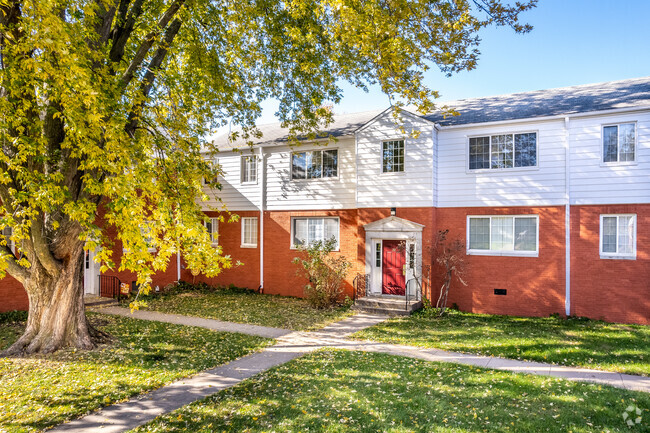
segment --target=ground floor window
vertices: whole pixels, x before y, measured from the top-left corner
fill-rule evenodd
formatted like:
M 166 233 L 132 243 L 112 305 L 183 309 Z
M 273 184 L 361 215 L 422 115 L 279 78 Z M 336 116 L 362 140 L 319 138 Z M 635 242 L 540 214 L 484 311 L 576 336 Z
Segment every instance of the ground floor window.
M 636 258 L 636 215 L 632 214 L 622 214 L 620 215 L 601 215 L 600 228 L 600 253 L 603 258 Z
M 469 254 L 512 255 L 536 255 L 538 251 L 538 215 L 526 215 L 524 216 L 468 216 L 467 229 L 467 250 Z
M 251 248 L 257 247 L 257 217 L 243 217 L 241 220 L 241 247 L 247 247 Z
M 292 236 L 292 249 L 302 245 L 307 245 L 319 241 L 323 241 L 328 239 L 335 238 L 336 242 L 336 247 L 338 250 L 339 238 L 339 218 L 335 217 L 294 217 L 291 224 Z
M 211 243 L 214 245 L 218 244 L 218 230 L 219 222 L 218 218 L 211 218 L 205 222 L 205 225 L 208 233 L 210 237 Z

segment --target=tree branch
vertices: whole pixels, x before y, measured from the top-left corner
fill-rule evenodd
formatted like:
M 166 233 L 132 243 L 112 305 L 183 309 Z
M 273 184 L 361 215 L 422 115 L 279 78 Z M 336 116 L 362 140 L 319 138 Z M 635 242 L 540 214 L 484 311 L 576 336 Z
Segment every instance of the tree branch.
M 25 286 L 31 275 L 30 271 L 19 264 L 14 254 L 8 246 L 2 245 L 0 248 L 0 252 L 4 253 L 7 256 L 6 261 L 7 266 L 6 269 L 9 274 Z
M 36 257 L 43 267 L 47 270 L 49 274 L 56 278 L 58 277 L 61 269 L 61 265 L 53 256 L 49 248 L 47 240 L 44 235 L 45 228 L 44 227 L 42 216 L 40 214 L 31 220 L 31 234 L 33 250 Z
M 122 60 L 126 43 L 132 33 L 137 19 L 142 13 L 142 7 L 145 0 L 135 0 L 135 2 L 126 15 L 128 7 L 129 1 L 121 1 L 119 9 L 120 15 L 117 21 L 117 27 L 112 31 L 113 37 L 113 42 L 109 56 L 109 60 L 113 63 L 117 63 Z M 126 16 L 123 22 L 119 18 L 123 17 L 125 14 Z

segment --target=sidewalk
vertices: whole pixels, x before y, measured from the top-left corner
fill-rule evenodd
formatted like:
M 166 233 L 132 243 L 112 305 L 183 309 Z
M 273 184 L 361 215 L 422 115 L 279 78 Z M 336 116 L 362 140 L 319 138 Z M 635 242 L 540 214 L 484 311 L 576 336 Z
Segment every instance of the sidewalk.
M 320 330 L 312 332 L 294 332 L 283 329 L 241 324 L 147 311 L 135 311 L 132 315 L 129 309 L 117 307 L 108 307 L 97 310 L 104 313 L 192 326 L 198 326 L 220 331 L 243 333 L 278 339 L 277 344 L 260 352 L 252 354 L 184 380 L 178 381 L 154 391 L 122 403 L 109 406 L 99 411 L 52 429 L 53 432 L 82 432 L 99 430 L 108 433 L 124 432 L 150 421 L 156 417 L 218 392 L 266 370 L 294 359 L 307 353 L 324 347 L 375 352 L 439 362 L 457 363 L 513 372 L 550 376 L 571 380 L 591 382 L 637 391 L 650 392 L 650 377 L 635 376 L 618 373 L 491 357 L 457 353 L 440 350 L 365 341 L 351 341 L 344 338 L 358 331 L 384 321 L 388 317 L 359 314 L 332 324 Z

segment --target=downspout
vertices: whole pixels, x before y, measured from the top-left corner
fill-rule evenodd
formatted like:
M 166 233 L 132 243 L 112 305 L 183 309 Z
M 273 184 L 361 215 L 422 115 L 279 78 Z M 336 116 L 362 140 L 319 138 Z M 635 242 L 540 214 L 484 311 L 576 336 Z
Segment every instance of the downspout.
M 570 196 L 570 156 L 570 145 L 569 118 L 568 116 L 564 118 L 565 140 L 565 315 L 568 317 L 571 313 L 571 294 L 570 290 L 571 282 L 571 274 L 570 270 L 571 264 L 571 230 L 570 226 L 571 222 L 570 217 L 570 207 L 571 203 Z
M 177 282 L 180 282 L 181 280 L 181 260 L 180 243 L 177 238 L 177 263 Z
M 264 187 L 265 183 L 265 165 L 263 147 L 259 147 L 260 153 L 259 157 L 260 181 L 260 196 L 259 200 L 260 224 L 259 246 L 260 250 L 260 274 L 259 278 L 260 282 L 259 291 L 263 294 L 264 282 L 264 213 L 265 191 Z

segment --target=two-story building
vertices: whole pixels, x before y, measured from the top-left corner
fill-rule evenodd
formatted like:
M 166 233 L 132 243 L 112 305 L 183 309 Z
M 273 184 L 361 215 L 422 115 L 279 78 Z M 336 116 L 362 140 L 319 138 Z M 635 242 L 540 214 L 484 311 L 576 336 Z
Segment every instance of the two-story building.
M 466 285 L 454 284 L 448 302 L 470 312 L 541 316 L 555 313 L 615 321 L 650 324 L 650 77 L 613 82 L 448 102 L 461 115 L 445 117 L 438 113 L 422 116 L 402 110 L 400 129 L 390 110 L 337 115 L 326 132 L 337 140 L 306 141 L 291 147 L 280 124 L 260 126 L 263 136 L 252 147 L 219 139 L 216 161 L 222 168 L 220 200 L 205 205 L 210 229 L 226 254 L 243 263 L 211 279 L 190 275 L 180 262 L 153 281 L 161 286 L 177 279 L 202 280 L 215 284 L 233 284 L 276 294 L 302 296 L 304 283 L 292 261 L 300 244 L 336 237 L 339 251 L 355 265 L 346 282 L 349 294 L 356 275 L 367 275 L 369 295 L 404 296 L 408 281 L 417 276 L 423 283 L 424 295 L 435 298 L 440 285 L 433 249 L 438 231 L 449 230 L 448 239 L 458 239 L 465 245 Z M 225 223 L 216 219 L 225 211 L 240 215 L 239 222 Z

